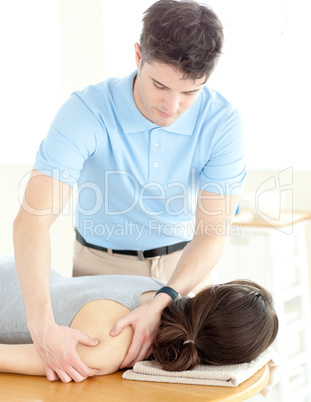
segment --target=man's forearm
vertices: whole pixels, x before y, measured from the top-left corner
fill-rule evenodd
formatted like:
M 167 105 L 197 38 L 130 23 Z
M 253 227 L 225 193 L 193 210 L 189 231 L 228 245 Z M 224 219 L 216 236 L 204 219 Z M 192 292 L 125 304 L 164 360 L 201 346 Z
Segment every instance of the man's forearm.
M 207 238 L 202 236 L 194 238 L 185 249 L 178 263 L 174 272 L 169 280 L 168 285 L 177 291 L 182 295 L 186 295 L 204 279 L 217 263 L 219 259 L 224 246 L 225 236 L 215 235 Z
M 49 274 L 50 272 L 50 243 L 48 227 L 39 219 L 28 217 L 17 217 L 14 222 L 14 229 L 13 233 L 16 268 L 23 296 L 28 323 L 31 332 L 32 327 L 36 327 L 38 323 L 50 322 L 54 321 L 50 298 Z

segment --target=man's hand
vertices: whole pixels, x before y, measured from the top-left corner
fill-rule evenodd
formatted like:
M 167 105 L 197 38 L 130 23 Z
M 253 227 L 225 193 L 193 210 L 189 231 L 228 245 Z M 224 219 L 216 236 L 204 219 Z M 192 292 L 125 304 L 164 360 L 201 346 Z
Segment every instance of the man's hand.
M 165 294 L 159 294 L 151 301 L 137 308 L 116 322 L 113 329 L 110 334 L 112 336 L 116 336 L 120 334 L 125 327 L 131 325 L 134 331 L 132 343 L 125 358 L 121 364 L 120 369 L 127 367 L 132 367 L 136 362 L 141 361 L 147 358 L 151 355 L 153 342 L 160 324 L 160 321 L 163 309 L 168 305 L 171 300 L 171 298 Z
M 99 370 L 90 368 L 85 364 L 83 362 L 77 352 L 76 347 L 79 342 L 87 346 L 95 346 L 98 344 L 98 340 L 92 338 L 79 331 L 70 328 L 59 326 L 55 324 L 36 335 L 32 334 L 33 340 L 39 354 L 43 361 L 45 368 L 47 378 L 51 381 L 61 380 L 62 382 L 67 383 L 71 381 L 80 382 L 89 377 L 96 375 Z

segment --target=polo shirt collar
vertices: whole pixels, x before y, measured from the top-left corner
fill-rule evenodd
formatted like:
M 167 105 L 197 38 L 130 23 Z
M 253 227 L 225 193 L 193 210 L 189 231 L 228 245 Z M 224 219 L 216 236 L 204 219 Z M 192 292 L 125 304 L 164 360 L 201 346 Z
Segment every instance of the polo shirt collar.
M 137 107 L 134 100 L 133 93 L 133 83 L 134 79 L 137 74 L 136 70 L 131 75 L 119 80 L 117 85 L 113 88 L 113 96 L 116 107 L 118 117 L 124 132 L 124 133 L 128 134 L 137 132 L 148 131 L 159 127 L 143 116 Z M 187 135 L 192 135 L 194 130 L 201 103 L 200 96 L 199 96 L 191 107 L 184 113 L 172 124 L 170 126 L 162 127 L 163 130 L 172 133 Z

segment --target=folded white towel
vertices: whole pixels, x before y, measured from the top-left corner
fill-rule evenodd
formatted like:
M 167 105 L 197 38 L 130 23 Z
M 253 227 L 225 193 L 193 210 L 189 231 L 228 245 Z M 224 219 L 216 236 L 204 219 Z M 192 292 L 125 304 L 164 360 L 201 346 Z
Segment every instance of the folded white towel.
M 177 383 L 201 385 L 235 387 L 237 386 L 252 376 L 267 363 L 270 371 L 269 380 L 266 386 L 261 392 L 262 396 L 267 396 L 278 381 L 278 367 L 277 356 L 273 348 L 269 348 L 257 358 L 249 363 L 219 366 L 207 365 L 197 365 L 194 369 L 179 372 L 173 371 L 166 371 L 162 369 L 160 365 L 153 361 L 144 361 L 136 363 L 132 369 L 123 373 L 123 379 L 133 380 L 159 382 Z

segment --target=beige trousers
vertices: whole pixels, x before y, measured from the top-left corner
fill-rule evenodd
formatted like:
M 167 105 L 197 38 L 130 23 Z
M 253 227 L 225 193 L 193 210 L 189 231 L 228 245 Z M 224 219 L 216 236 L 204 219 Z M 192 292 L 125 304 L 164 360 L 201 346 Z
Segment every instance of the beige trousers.
M 134 256 L 118 254 L 113 254 L 111 250 L 106 252 L 90 248 L 82 245 L 75 239 L 74 251 L 73 270 L 73 276 L 96 275 L 116 274 L 146 276 L 155 278 L 165 283 L 167 283 L 172 274 L 184 250 L 180 250 L 167 255 L 140 260 L 138 257 Z M 193 289 L 192 293 L 197 293 L 199 290 L 213 282 L 211 273 L 197 286 Z

